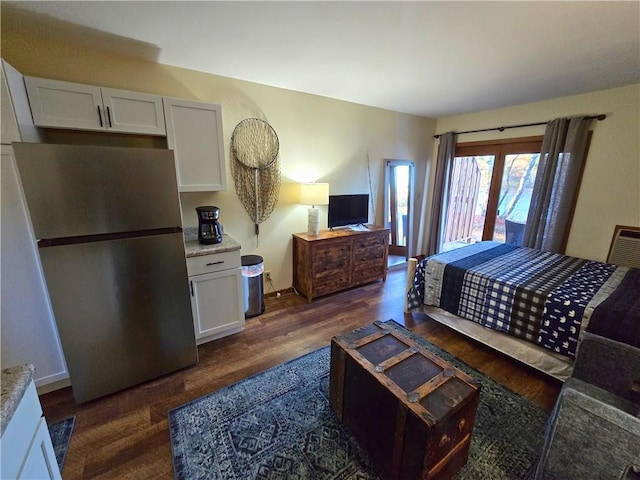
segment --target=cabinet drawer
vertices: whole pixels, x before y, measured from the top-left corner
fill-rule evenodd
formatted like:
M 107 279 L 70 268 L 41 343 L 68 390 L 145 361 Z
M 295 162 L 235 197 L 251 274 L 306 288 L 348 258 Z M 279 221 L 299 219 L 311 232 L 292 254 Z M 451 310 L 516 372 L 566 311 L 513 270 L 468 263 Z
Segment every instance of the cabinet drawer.
M 358 252 L 354 254 L 354 265 L 359 265 L 363 263 L 367 263 L 372 262 L 378 264 L 383 263 L 385 251 L 383 247 L 377 246 L 379 247 L 373 247 L 370 249 Z
M 321 278 L 332 272 L 340 271 L 349 269 L 351 254 L 351 243 L 347 241 L 345 242 L 337 242 L 330 244 L 316 246 L 312 253 L 312 270 L 314 278 Z
M 340 275 L 341 273 L 345 273 L 349 271 L 350 264 L 350 260 L 349 256 L 344 258 L 330 258 L 321 263 L 315 263 L 312 270 L 314 279 L 321 279 L 329 276 Z
M 328 294 L 336 292 L 344 289 L 350 287 L 348 273 L 345 271 L 336 274 L 321 281 L 315 282 L 313 292 L 314 296 L 319 296 Z
M 188 275 L 190 276 L 221 271 L 242 266 L 241 265 L 241 261 L 240 250 L 227 252 L 186 258 Z
M 356 255 L 360 253 L 366 252 L 372 250 L 380 251 L 384 251 L 387 240 L 387 235 L 374 235 L 364 236 L 354 239 L 354 252 Z
M 358 284 L 380 279 L 384 277 L 384 270 L 385 266 L 381 263 L 374 263 L 370 264 L 359 266 L 353 270 L 352 279 L 351 278 L 353 284 Z

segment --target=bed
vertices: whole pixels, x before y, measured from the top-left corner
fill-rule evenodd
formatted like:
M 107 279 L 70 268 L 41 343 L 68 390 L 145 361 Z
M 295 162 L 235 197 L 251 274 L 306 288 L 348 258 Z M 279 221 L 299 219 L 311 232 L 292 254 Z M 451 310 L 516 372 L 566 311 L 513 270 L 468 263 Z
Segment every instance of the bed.
M 433 319 L 561 380 L 566 379 L 571 373 L 576 350 L 581 339 L 587 331 L 640 348 L 640 269 L 624 267 L 495 242 L 481 242 L 426 258 L 420 262 L 410 258 L 407 280 L 406 312 L 420 310 Z

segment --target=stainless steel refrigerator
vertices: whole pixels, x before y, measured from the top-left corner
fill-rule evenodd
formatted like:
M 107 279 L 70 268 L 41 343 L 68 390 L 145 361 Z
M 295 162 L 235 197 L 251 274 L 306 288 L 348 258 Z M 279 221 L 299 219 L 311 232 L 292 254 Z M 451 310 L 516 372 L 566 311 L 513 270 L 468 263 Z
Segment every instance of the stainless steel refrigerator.
M 80 403 L 135 385 L 198 362 L 192 316 L 173 151 L 152 149 L 13 143 L 15 156 L 36 239 L 47 286 L 75 398 Z

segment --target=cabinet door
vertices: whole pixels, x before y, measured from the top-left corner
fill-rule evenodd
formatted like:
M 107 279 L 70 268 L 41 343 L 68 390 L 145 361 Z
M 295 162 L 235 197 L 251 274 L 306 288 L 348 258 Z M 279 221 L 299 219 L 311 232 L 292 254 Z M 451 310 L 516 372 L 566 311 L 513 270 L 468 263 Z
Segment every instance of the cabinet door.
M 38 143 L 42 141 L 39 129 L 34 124 L 26 89 L 24 77 L 19 71 L 3 60 L 1 60 L 2 66 L 2 95 L 0 105 L 2 115 L 0 124 L 2 133 L 1 138 L 2 144 L 9 144 L 13 142 L 25 142 Z
M 36 392 L 35 383 L 31 381 L 24 392 L 23 396 L 17 405 L 14 413 L 5 428 L 0 441 L 0 478 L 5 479 L 17 478 L 23 468 L 24 460 L 27 456 L 42 415 L 42 409 Z
M 94 86 L 53 80 L 33 77 L 25 77 L 25 83 L 34 122 L 38 126 L 44 127 L 67 128 L 89 130 L 107 130 L 103 118 L 101 88 Z
M 223 137 L 221 106 L 216 104 L 211 104 L 180 99 L 163 97 L 164 110 L 166 123 L 168 148 L 174 150 L 179 191 L 185 192 L 200 191 L 221 191 L 226 190 L 226 172 Z
M 135 133 L 153 135 L 166 135 L 166 130 L 161 96 L 107 88 L 102 88 L 102 99 L 105 110 L 107 129 L 114 132 Z
M 242 276 L 240 268 L 227 270 L 213 273 L 198 275 L 190 277 L 190 281 L 192 293 L 192 309 L 197 343 L 200 344 L 205 337 L 206 341 L 221 337 L 228 331 L 239 331 L 244 325 L 245 321 L 244 316 L 242 294 Z
M 32 443 L 28 452 L 22 469 L 17 478 L 21 480 L 37 480 L 62 479 L 57 462 L 49 433 L 44 417 L 41 417 L 38 428 L 35 433 Z
M 0 139 L 2 144 L 9 144 L 12 142 L 20 142 L 21 138 L 15 113 L 5 72 L 5 66 L 3 61 L 0 70 L 1 96 L 0 104 L 1 110 L 1 119 L 0 123 L 1 133 Z

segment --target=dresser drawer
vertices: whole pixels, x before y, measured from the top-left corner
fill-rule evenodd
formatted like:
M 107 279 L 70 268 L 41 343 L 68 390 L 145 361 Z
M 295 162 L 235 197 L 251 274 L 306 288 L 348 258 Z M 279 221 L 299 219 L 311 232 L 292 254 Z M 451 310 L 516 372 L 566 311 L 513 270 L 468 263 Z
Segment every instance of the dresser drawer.
M 356 267 L 353 271 L 351 280 L 354 285 L 368 282 L 384 278 L 385 270 L 386 266 L 382 263 L 378 262 L 379 263 L 373 263 Z
M 374 235 L 363 235 L 359 237 L 354 239 L 354 252 L 356 255 L 364 253 L 370 251 L 379 251 L 384 252 L 386 245 L 388 241 L 388 235 L 384 234 L 378 234 Z
M 345 271 L 341 272 L 337 272 L 333 277 L 327 277 L 314 283 L 313 294 L 316 296 L 320 296 L 325 295 L 346 289 L 350 286 L 348 273 Z
M 331 257 L 320 263 L 313 264 L 312 269 L 312 277 L 315 279 L 320 279 L 342 273 L 348 274 L 350 266 L 350 257 L 332 258 Z
M 317 247 L 312 254 L 311 267 L 315 275 L 320 272 L 324 272 L 332 270 L 337 270 L 345 268 L 349 268 L 349 263 L 351 256 L 351 242 L 347 241 L 337 242 Z
M 314 266 L 329 263 L 334 263 L 345 259 L 348 261 L 351 255 L 352 246 L 350 241 L 346 240 L 347 241 L 339 241 L 317 245 L 314 247 L 312 254 L 312 263 Z
M 354 254 L 354 265 L 360 265 L 364 263 L 371 263 L 380 264 L 384 263 L 385 251 L 384 247 L 380 246 L 375 246 L 370 249 L 358 252 Z
M 233 251 L 186 258 L 187 266 L 187 271 L 189 276 L 215 272 L 236 268 L 241 266 L 241 259 L 240 250 Z

